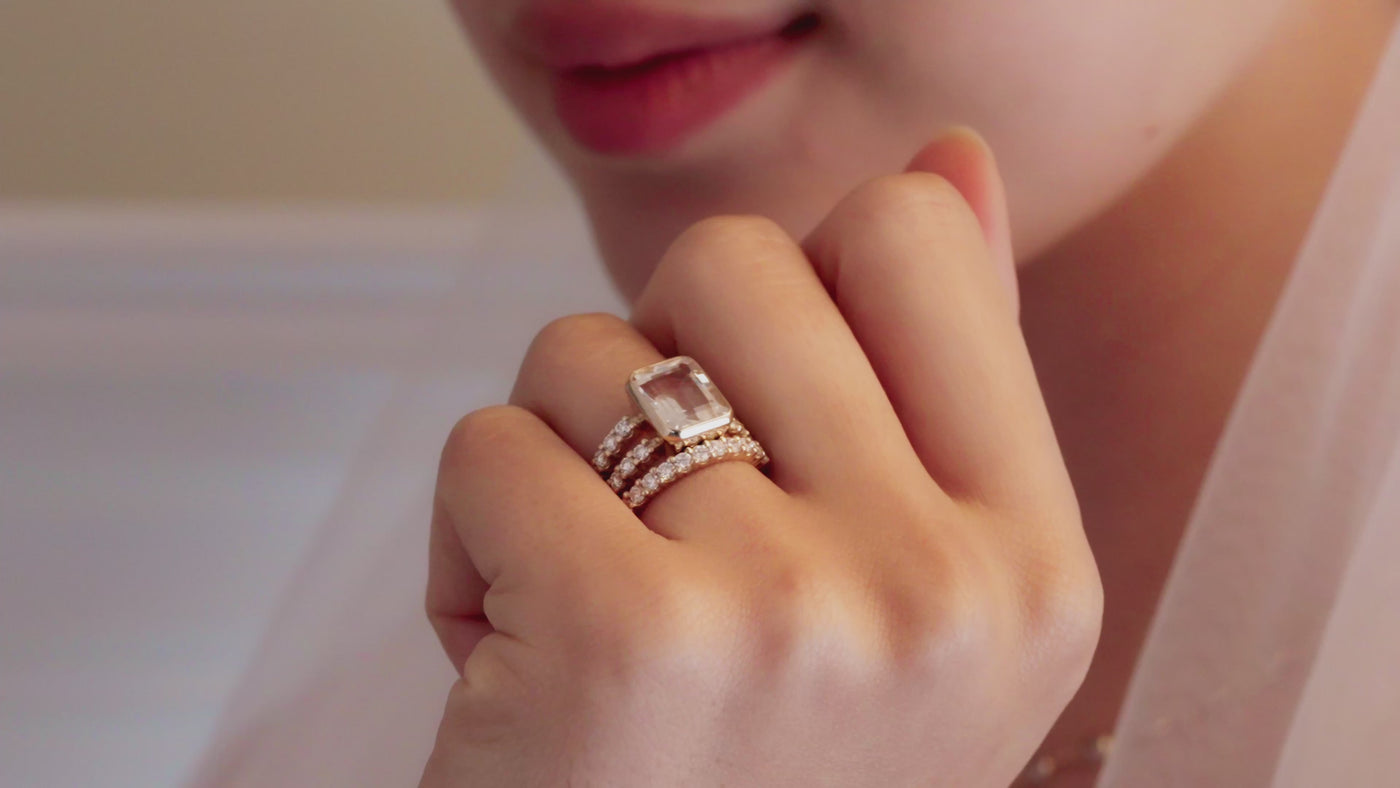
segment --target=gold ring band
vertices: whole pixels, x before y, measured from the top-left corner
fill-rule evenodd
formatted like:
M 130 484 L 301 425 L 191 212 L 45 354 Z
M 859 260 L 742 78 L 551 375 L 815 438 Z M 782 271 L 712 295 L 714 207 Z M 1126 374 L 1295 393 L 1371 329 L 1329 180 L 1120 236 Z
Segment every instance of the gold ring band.
M 634 371 L 627 382 L 627 391 L 642 412 L 622 417 L 604 438 L 591 460 L 595 469 L 607 479 L 611 488 L 633 509 L 637 509 L 670 484 L 697 469 L 725 460 L 744 460 L 759 468 L 770 461 L 764 449 L 735 416 L 728 402 L 698 364 L 690 357 L 678 356 Z

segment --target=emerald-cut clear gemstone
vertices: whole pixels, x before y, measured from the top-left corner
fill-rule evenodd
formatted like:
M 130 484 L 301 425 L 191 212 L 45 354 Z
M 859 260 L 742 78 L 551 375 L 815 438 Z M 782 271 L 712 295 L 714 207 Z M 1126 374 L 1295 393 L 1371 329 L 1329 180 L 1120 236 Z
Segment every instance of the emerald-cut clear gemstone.
M 725 426 L 732 420 L 732 408 L 702 368 L 690 357 L 678 356 L 634 372 L 628 384 L 628 391 L 658 434 L 672 442 L 680 442 Z

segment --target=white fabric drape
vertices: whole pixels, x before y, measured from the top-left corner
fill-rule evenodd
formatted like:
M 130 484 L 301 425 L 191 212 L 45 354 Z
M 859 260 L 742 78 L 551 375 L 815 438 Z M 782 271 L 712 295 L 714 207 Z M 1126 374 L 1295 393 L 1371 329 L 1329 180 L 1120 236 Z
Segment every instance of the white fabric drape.
M 1157 786 L 1400 786 L 1400 267 L 1400 40 L 1394 38 L 1236 403 L 1181 545 L 1126 700 L 1114 753 L 1098 778 L 1101 788 Z M 459 358 L 459 363 L 406 369 L 398 394 L 375 430 L 246 679 L 191 786 L 400 786 L 414 783 L 428 752 L 451 675 L 421 612 L 428 505 L 441 424 L 460 406 L 469 383 L 455 339 L 481 330 L 451 308 L 448 298 L 427 359 Z

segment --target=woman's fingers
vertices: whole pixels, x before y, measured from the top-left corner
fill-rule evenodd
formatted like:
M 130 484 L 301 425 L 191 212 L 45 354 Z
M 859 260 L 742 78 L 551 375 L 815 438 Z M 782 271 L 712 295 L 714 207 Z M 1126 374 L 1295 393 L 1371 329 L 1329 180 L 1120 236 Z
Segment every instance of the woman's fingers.
M 444 452 L 439 485 L 429 597 L 430 614 L 455 662 L 487 632 L 483 618 L 500 630 L 513 624 L 507 604 L 513 592 L 582 578 L 655 535 L 644 527 L 586 460 L 619 417 L 636 411 L 623 386 L 631 371 L 679 352 L 696 357 L 772 457 L 774 486 L 745 463 L 727 462 L 676 483 L 647 507 L 648 525 L 673 538 L 717 525 L 742 532 L 741 518 L 779 502 L 785 490 L 819 500 L 866 501 L 873 490 L 898 490 L 917 497 L 930 478 L 951 495 L 1029 514 L 1028 527 L 1078 522 L 1074 498 L 1005 284 L 998 279 L 993 252 L 1005 232 L 999 185 L 984 146 L 956 137 L 925 150 L 912 166 L 944 167 L 978 202 L 983 222 L 949 179 L 921 171 L 878 179 L 853 192 L 800 247 L 774 223 L 757 217 L 718 217 L 693 226 L 669 248 L 636 305 L 631 323 L 609 315 L 580 315 L 553 322 L 531 344 L 509 406 L 475 412 L 460 423 Z
M 955 497 L 1044 508 L 1053 501 L 1073 506 L 1073 495 L 1011 300 L 997 273 L 981 226 L 963 196 L 947 179 L 932 173 L 915 172 L 873 179 L 843 200 L 803 244 L 875 369 L 928 473 Z M 965 146 L 959 155 L 986 155 Z
M 958 126 L 922 148 L 906 166 L 905 172 L 928 172 L 941 175 L 956 187 L 974 213 L 983 232 L 993 264 L 1012 302 L 1014 312 L 1019 315 L 1019 292 L 1004 185 L 990 149 L 982 138 L 969 128 Z
M 669 248 L 635 306 L 632 321 L 663 353 L 684 353 L 698 360 L 734 406 L 736 414 L 769 450 L 772 478 L 789 493 L 821 492 L 852 487 L 877 470 L 918 468 L 895 414 L 859 344 L 798 245 L 772 221 L 752 216 L 726 216 L 705 220 L 690 228 Z
M 484 596 L 489 588 L 467 555 L 453 521 L 441 499 L 434 498 L 429 547 L 429 578 L 426 596 L 427 615 L 451 664 L 461 673 L 466 660 L 481 638 L 494 630 L 484 613 Z
M 467 653 L 486 632 L 483 616 L 496 631 L 521 637 L 531 622 L 524 611 L 542 609 L 539 599 L 586 587 L 621 557 L 633 557 L 659 536 L 646 529 L 582 458 L 537 416 L 517 406 L 496 406 L 472 412 L 458 422 L 444 448 L 438 474 L 427 599 L 428 614 L 459 671 Z M 536 597 L 532 604 L 520 604 L 522 594 Z
M 624 389 L 630 374 L 637 369 L 663 360 L 657 349 L 628 322 L 608 313 L 588 313 L 555 319 L 537 334 L 528 349 L 508 402 L 532 411 L 559 434 L 582 457 L 591 458 L 605 436 L 621 418 L 638 410 Z
M 531 343 L 509 402 L 532 411 L 557 432 L 580 455 L 591 460 L 600 443 L 622 416 L 639 412 L 624 387 L 632 371 L 663 359 L 654 346 L 628 322 L 609 313 L 573 315 L 550 322 Z M 671 539 L 687 539 L 708 522 L 733 523 L 754 496 L 781 493 L 749 464 L 738 461 L 721 463 L 693 474 L 660 495 L 640 513 L 647 527 Z M 600 476 L 596 483 L 613 495 Z M 653 431 L 639 429 L 639 433 L 654 437 Z M 643 476 L 636 472 L 633 481 Z
M 558 320 L 535 338 L 509 405 L 477 411 L 460 421 L 442 454 L 427 605 L 447 651 L 463 673 L 450 700 L 427 779 L 539 781 L 585 775 L 604 783 L 678 784 L 703 774 L 723 783 L 763 774 L 782 784 L 868 781 L 873 763 L 896 784 L 940 772 L 957 784 L 1005 784 L 1081 682 L 1098 635 L 1102 591 L 1012 307 L 974 213 L 950 181 L 923 172 L 868 183 L 838 207 L 802 248 L 770 221 L 732 216 L 701 222 L 672 245 L 637 303 L 632 323 L 594 314 Z M 742 461 L 706 467 L 662 490 L 638 520 L 588 461 L 604 433 L 634 406 L 622 387 L 631 371 L 678 352 L 697 358 L 773 457 L 773 482 Z M 971 184 L 989 170 L 954 150 L 925 158 Z M 958 756 L 996 749 L 997 759 Z

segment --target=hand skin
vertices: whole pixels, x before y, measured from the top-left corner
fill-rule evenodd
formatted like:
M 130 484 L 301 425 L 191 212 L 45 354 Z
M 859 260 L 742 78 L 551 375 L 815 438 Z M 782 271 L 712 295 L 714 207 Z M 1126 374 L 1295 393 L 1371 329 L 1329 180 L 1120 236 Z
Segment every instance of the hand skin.
M 577 315 L 552 322 L 531 343 L 509 404 L 476 411 L 461 419 L 443 449 L 435 505 L 426 609 L 460 675 L 451 692 L 422 786 L 1005 786 L 1016 777 L 1083 680 L 1099 636 L 1103 593 L 1076 502 L 1019 327 L 1002 186 L 989 150 L 971 133 L 957 130 L 924 147 L 905 173 L 877 178 L 852 191 L 800 245 L 770 220 L 726 215 L 694 224 L 669 247 L 627 321 L 607 315 Z M 764 473 L 742 462 L 724 462 L 682 479 L 634 515 L 585 460 L 618 417 L 632 410 L 621 385 L 632 370 L 677 353 L 692 355 L 709 372 L 773 459 Z

